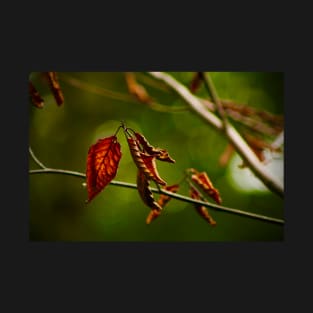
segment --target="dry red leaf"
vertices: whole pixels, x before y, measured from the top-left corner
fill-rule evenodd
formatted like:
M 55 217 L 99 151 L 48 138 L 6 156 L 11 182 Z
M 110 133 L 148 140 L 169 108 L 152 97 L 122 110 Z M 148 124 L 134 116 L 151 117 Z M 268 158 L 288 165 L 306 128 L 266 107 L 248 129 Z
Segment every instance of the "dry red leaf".
M 193 93 L 194 93 L 198 90 L 200 86 L 203 81 L 202 77 L 202 73 L 200 72 L 196 72 L 192 79 L 191 84 L 190 82 L 189 90 Z
M 139 170 L 137 174 L 137 189 L 141 198 L 145 204 L 153 210 L 160 211 L 162 210 L 162 207 L 156 202 L 150 189 L 149 188 L 149 180 L 148 180 L 143 172 Z
M 87 184 L 88 196 L 88 203 L 101 191 L 105 188 L 116 175 L 119 162 L 121 158 L 121 154 L 120 145 L 117 141 L 116 135 L 101 139 L 100 139 L 93 145 L 89 148 L 87 160 L 86 180 Z
M 219 165 L 223 167 L 225 167 L 228 163 L 233 154 L 234 154 L 235 150 L 235 149 L 232 144 L 227 144 L 227 145 L 224 151 L 221 155 L 219 159 Z
M 58 106 L 62 105 L 64 102 L 64 98 L 63 93 L 59 84 L 56 72 L 46 72 L 47 77 L 50 88 L 53 94 Z
M 269 149 L 271 151 L 275 151 L 271 145 L 260 138 L 258 138 L 247 133 L 244 133 L 243 136 L 252 150 L 255 154 L 261 163 L 265 161 L 265 157 L 264 153 L 265 149 Z M 246 162 L 243 161 L 241 165 L 239 165 L 240 168 L 244 168 L 247 167 Z
M 43 108 L 44 104 L 44 101 L 35 87 L 32 83 L 33 82 L 29 81 L 29 93 L 33 104 L 38 108 Z
M 189 170 L 193 173 L 191 176 L 192 181 L 193 181 L 202 188 L 202 190 L 212 198 L 216 203 L 221 204 L 222 200 L 219 193 L 218 189 L 214 188 L 214 187 L 206 172 L 201 172 L 201 173 L 194 169 Z
M 155 161 L 155 157 L 144 153 L 140 151 L 138 143 L 136 139 L 131 138 L 127 138 L 127 140 L 132 157 L 138 169 L 145 175 L 147 179 L 150 179 L 160 184 L 161 185 L 166 185 L 166 183 L 159 175 L 156 166 Z
M 127 85 L 129 93 L 134 96 L 135 96 L 135 98 L 141 102 L 148 104 L 150 104 L 152 101 L 151 97 L 150 97 L 145 88 L 141 85 L 137 83 L 135 76 L 135 74 L 131 72 L 126 72 L 125 75 Z
M 135 134 L 136 138 L 141 145 L 144 151 L 151 155 L 155 156 L 157 160 L 165 161 L 171 163 L 175 163 L 175 160 L 169 156 L 169 155 L 166 149 L 157 148 L 153 147 L 143 135 L 139 133 L 135 132 Z
M 201 216 L 211 225 L 215 227 L 217 223 L 216 222 L 210 214 L 208 210 L 205 206 L 198 204 L 194 204 L 196 210 L 199 214 Z M 196 189 L 191 186 L 190 189 L 190 197 L 196 200 L 206 201 L 200 194 Z

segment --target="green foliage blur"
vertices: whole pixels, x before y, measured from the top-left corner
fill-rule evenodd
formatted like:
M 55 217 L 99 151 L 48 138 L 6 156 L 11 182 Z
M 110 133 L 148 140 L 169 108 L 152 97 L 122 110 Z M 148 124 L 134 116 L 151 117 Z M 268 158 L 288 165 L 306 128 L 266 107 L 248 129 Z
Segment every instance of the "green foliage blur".
M 99 139 L 113 135 L 122 120 L 127 126 L 142 133 L 153 145 L 167 149 L 177 163 L 157 162 L 159 174 L 169 185 L 177 183 L 182 179 L 185 169 L 191 167 L 207 172 L 215 186 L 219 190 L 223 200 L 222 205 L 246 211 L 283 219 L 284 215 L 283 200 L 272 192 L 246 191 L 236 188 L 230 179 L 230 163 L 225 167 L 221 167 L 218 161 L 227 144 L 227 139 L 189 110 L 173 113 L 157 111 L 131 97 L 128 92 L 124 72 L 58 72 L 59 81 L 65 97 L 65 104 L 58 107 L 41 73 L 33 72 L 29 77 L 45 100 L 45 105 L 41 110 L 29 103 L 29 143 L 35 154 L 46 167 L 71 170 L 85 173 L 88 148 Z M 87 205 L 87 191 L 82 178 L 51 174 L 29 175 L 29 239 L 33 241 L 281 241 L 284 237 L 284 226 L 210 209 L 210 213 L 217 222 L 217 226 L 213 227 L 200 217 L 191 204 L 172 199 L 164 209 L 160 217 L 148 225 L 144 222 L 150 210 L 142 202 L 136 190 L 109 185 Z M 283 73 L 247 72 L 213 72 L 211 76 L 220 98 L 233 100 L 277 114 L 283 115 L 284 78 Z M 143 73 L 137 73 L 137 80 L 158 103 L 168 107 L 187 105 L 173 93 L 162 89 L 151 77 Z M 118 137 L 122 151 L 122 156 L 117 174 L 114 180 L 135 183 L 137 170 L 132 161 L 124 134 L 119 132 Z M 189 85 L 194 73 L 190 72 L 169 72 L 185 86 Z M 187 184 L 182 184 L 178 193 L 189 196 Z M 197 94 L 205 99 L 208 95 L 206 89 L 202 85 Z M 29 157 L 29 169 L 38 169 L 38 165 Z M 88 84 L 88 88 L 75 85 L 76 80 Z M 113 92 L 113 97 L 106 96 L 101 88 Z

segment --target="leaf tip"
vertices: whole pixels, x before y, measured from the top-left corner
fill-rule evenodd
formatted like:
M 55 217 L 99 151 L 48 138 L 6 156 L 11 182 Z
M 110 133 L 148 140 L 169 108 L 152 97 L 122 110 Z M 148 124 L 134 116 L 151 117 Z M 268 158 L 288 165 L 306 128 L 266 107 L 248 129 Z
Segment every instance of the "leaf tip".
M 152 209 L 146 219 L 146 224 L 148 225 L 161 214 L 161 211 L 159 211 L 155 209 L 153 209 L 153 211 Z

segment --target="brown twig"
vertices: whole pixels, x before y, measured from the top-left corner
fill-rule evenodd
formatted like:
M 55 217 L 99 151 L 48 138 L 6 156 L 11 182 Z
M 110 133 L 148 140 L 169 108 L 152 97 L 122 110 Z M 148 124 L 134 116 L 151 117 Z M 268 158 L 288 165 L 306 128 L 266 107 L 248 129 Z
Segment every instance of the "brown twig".
M 126 102 L 135 103 L 137 104 L 139 102 L 135 98 L 130 95 L 112 91 L 102 87 L 87 83 L 81 80 L 71 76 L 67 74 L 60 75 L 61 80 L 74 87 L 92 93 L 112 99 Z M 151 109 L 156 111 L 168 113 L 176 113 L 188 111 L 188 107 L 184 106 L 179 106 L 171 107 L 164 105 L 158 103 L 154 101 L 150 102 L 152 103 L 147 104 Z

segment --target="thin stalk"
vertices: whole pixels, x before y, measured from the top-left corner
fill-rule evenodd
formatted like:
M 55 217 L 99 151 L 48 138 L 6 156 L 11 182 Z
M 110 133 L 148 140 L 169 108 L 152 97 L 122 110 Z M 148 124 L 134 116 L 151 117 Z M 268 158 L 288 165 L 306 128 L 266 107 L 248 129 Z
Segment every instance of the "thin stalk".
M 150 190 L 155 193 L 167 195 L 178 200 L 184 201 L 189 203 L 198 204 L 221 211 L 235 214 L 252 218 L 269 222 L 277 224 L 284 224 L 284 220 L 257 214 L 236 209 L 226 207 L 194 199 L 175 193 L 170 192 L 162 189 L 152 188 L 151 186 Z M 59 169 L 45 168 L 43 169 L 33 170 L 29 170 L 29 174 L 60 174 L 67 175 L 86 179 L 86 174 L 74 171 L 65 170 Z M 110 185 L 128 188 L 137 189 L 137 185 L 135 184 L 117 181 L 110 181 Z
M 210 75 L 208 73 L 202 72 L 201 71 L 202 78 L 204 82 L 204 84 L 208 92 L 212 97 L 213 101 L 217 107 L 217 108 L 219 115 L 223 122 L 223 126 L 226 132 L 226 128 L 228 127 L 228 122 L 226 113 L 220 99 L 219 98 L 217 91 L 213 82 Z

